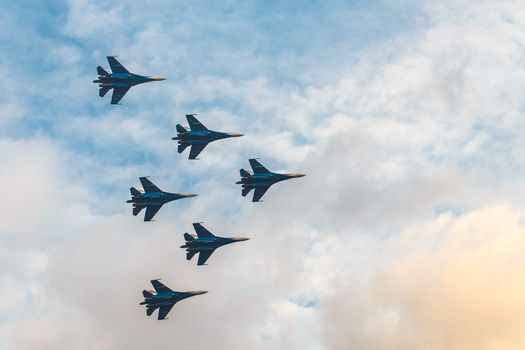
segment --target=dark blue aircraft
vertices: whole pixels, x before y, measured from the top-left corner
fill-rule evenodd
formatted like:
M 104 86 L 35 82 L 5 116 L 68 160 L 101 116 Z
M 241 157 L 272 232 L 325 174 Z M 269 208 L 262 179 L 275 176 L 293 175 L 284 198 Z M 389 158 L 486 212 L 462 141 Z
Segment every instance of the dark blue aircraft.
M 143 290 L 144 301 L 139 304 L 142 305 L 146 305 L 146 310 L 147 316 L 151 316 L 154 311 L 158 308 L 159 309 L 158 316 L 158 320 L 168 319 L 166 317 L 171 310 L 174 304 L 182 300 L 193 296 L 207 293 L 207 291 L 196 291 L 180 292 L 174 291 L 167 287 L 158 280 L 150 280 L 155 290 L 154 291 Z
M 194 197 L 198 194 L 184 193 L 173 193 L 165 192 L 160 189 L 144 176 L 139 178 L 145 192 L 142 192 L 133 187 L 129 188 L 133 199 L 127 201 L 127 203 L 133 203 L 133 215 L 135 216 L 139 214 L 142 209 L 146 208 L 146 211 L 144 221 L 150 221 L 160 209 L 163 205 L 169 202 L 183 198 Z
M 200 153 L 210 142 L 227 138 L 244 136 L 242 134 L 227 132 L 220 132 L 207 129 L 200 121 L 199 122 L 193 113 L 185 116 L 189 124 L 190 130 L 179 124 L 176 125 L 177 133 L 177 137 L 173 137 L 172 140 L 178 140 L 178 152 L 181 153 L 189 146 L 191 146 L 189 157 L 191 160 L 195 159 Z
M 186 244 L 180 247 L 182 248 L 186 248 L 187 254 L 187 260 L 191 260 L 195 254 L 199 253 L 199 256 L 197 265 L 204 265 L 208 258 L 212 255 L 215 250 L 221 246 L 241 241 L 245 241 L 250 238 L 231 238 L 219 237 L 214 235 L 199 223 L 193 223 L 193 224 L 197 237 L 184 232 L 184 236 Z
M 106 56 L 111 69 L 111 73 L 108 72 L 100 66 L 97 67 L 97 71 L 99 76 L 98 79 L 93 81 L 94 83 L 98 83 L 100 88 L 98 96 L 103 97 L 109 90 L 113 89 L 111 104 L 118 104 L 130 88 L 136 85 L 149 82 L 166 80 L 165 78 L 159 77 L 137 75 L 130 72 L 113 56 Z
M 241 180 L 235 183 L 242 185 L 242 197 L 246 196 L 252 189 L 255 189 L 252 202 L 259 202 L 262 197 L 269 188 L 275 183 L 293 178 L 306 176 L 303 174 L 280 174 L 271 172 L 255 159 L 248 159 L 252 168 L 253 174 L 244 169 L 240 169 Z

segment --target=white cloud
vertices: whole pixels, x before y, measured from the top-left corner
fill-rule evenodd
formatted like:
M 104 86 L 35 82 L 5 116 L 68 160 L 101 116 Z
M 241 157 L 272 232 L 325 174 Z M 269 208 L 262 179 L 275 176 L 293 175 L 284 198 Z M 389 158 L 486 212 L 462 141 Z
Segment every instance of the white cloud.
M 218 8 L 156 2 L 120 4 L 71 0 L 63 33 L 69 40 L 45 41 L 44 62 L 66 66 L 59 83 L 41 90 L 57 77 L 51 73 L 30 88 L 33 98 L 42 90 L 57 109 L 49 109 L 39 102 L 21 109 L 27 123 L 34 112 L 44 124 L 39 136 L 28 126 L 25 140 L 0 139 L 0 180 L 7 185 L 3 193 L 0 258 L 8 273 L 0 282 L 20 311 L 15 318 L 12 303 L 0 303 L 3 345 L 9 349 L 134 349 L 176 345 L 196 349 L 220 348 L 405 349 L 512 349 L 522 347 L 522 270 L 519 249 L 522 245 L 522 169 L 523 89 L 521 7 L 517 2 L 427 2 L 416 5 L 424 16 L 424 26 L 392 33 L 387 40 L 374 41 L 356 51 L 351 36 L 321 44 L 316 36 L 315 47 L 327 48 L 314 54 L 304 48 L 274 50 L 266 45 L 276 34 L 262 32 L 264 23 L 251 20 L 249 4 L 216 19 Z M 145 74 L 167 74 L 168 81 L 135 89 L 119 107 L 98 99 L 85 67 L 117 52 L 126 66 Z M 171 140 L 174 125 L 191 112 L 199 113 L 204 123 L 215 129 L 246 133 L 245 138 L 216 142 L 204 151 L 202 161 L 188 162 Z M 195 191 L 201 196 L 165 206 L 154 223 L 144 223 L 124 204 L 128 189 L 141 175 L 150 175 L 162 188 L 171 191 Z M 271 169 L 304 172 L 308 176 L 273 186 L 258 205 L 239 195 L 237 171 L 256 155 Z M 180 245 L 182 232 L 189 231 L 193 221 L 204 221 L 210 230 L 224 236 L 249 236 L 252 240 L 219 249 L 205 268 L 186 261 Z M 138 302 L 150 279 L 159 277 L 175 289 L 205 289 L 211 292 L 177 304 L 167 322 L 147 318 Z M 331 60 L 320 70 L 318 61 L 334 51 L 349 59 Z M 9 90 L 9 101 L 21 102 L 18 89 Z M 30 286 L 18 295 L 14 286 Z
M 448 213 L 406 229 L 401 235 L 391 238 L 382 252 L 384 261 L 380 266 L 376 266 L 368 283 L 355 284 L 352 279 L 353 271 L 342 272 L 333 283 L 334 289 L 325 300 L 323 324 L 326 332 L 325 338 L 327 348 L 340 349 L 357 346 L 362 349 L 381 349 L 387 347 L 393 349 L 518 349 L 525 343 L 522 324 L 525 318 L 525 308 L 521 296 L 525 290 L 524 269 L 521 247 L 525 238 L 525 228 L 521 225 L 522 213 L 505 206 L 495 206 L 478 210 L 457 218 Z

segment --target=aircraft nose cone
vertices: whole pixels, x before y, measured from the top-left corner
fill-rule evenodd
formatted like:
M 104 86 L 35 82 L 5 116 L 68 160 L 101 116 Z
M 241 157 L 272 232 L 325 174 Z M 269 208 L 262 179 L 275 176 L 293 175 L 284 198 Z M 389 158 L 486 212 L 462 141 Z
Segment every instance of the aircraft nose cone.
M 151 80 L 156 81 L 161 81 L 166 80 L 166 78 L 162 77 L 149 77 Z
M 191 197 L 195 197 L 199 195 L 198 194 L 188 193 L 187 193 L 180 194 L 184 197 L 188 197 L 187 198 Z
M 295 178 L 304 177 L 305 175 L 306 174 L 295 173 L 294 174 L 290 174 L 290 176 Z
M 250 239 L 248 238 L 243 237 L 240 237 L 232 239 L 235 241 L 240 241 L 238 242 L 242 241 L 246 241 Z
M 200 295 L 205 294 L 208 292 L 206 291 L 195 291 L 191 293 L 193 294 L 191 295 Z
M 226 134 L 231 137 L 240 137 L 244 136 L 244 134 L 238 133 L 232 133 L 230 132 Z

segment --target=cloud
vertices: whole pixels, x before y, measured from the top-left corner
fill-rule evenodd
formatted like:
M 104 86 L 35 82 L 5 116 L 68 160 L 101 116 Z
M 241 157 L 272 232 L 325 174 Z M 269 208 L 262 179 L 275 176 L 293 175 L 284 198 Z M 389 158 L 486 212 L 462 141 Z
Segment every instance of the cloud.
M 322 323 L 326 332 L 327 348 L 342 349 L 356 346 L 362 349 L 382 349 L 387 347 L 393 349 L 517 349 L 525 343 L 522 325 L 525 318 L 525 306 L 520 296 L 525 292 L 524 268 L 521 247 L 525 239 L 525 229 L 522 224 L 523 213 L 504 205 L 480 209 L 458 217 L 445 213 L 434 219 L 413 226 L 387 241 L 382 251 L 383 263 L 375 268 L 368 283 L 355 284 L 351 270 L 337 277 L 331 296 L 325 299 Z
M 196 349 L 295 348 L 423 349 L 520 348 L 522 275 L 518 251 L 522 240 L 523 89 L 521 9 L 519 3 L 426 2 L 331 4 L 320 6 L 210 4 L 130 2 L 118 5 L 74 0 L 50 10 L 43 6 L 39 26 L 24 26 L 22 45 L 9 40 L 12 57 L 3 55 L 5 104 L 14 116 L 2 120 L 0 181 L 8 185 L 3 194 L 0 258 L 6 271 L 0 285 L 13 302 L 0 303 L 1 345 L 9 349 L 131 349 L 174 346 Z M 168 81 L 135 88 L 120 107 L 96 97 L 96 86 L 91 83 L 95 66 L 104 63 L 105 54 L 119 54 L 124 64 L 139 73 L 168 75 Z M 194 111 L 212 129 L 246 133 L 245 137 L 211 144 L 196 163 L 176 153 L 173 126 Z M 164 190 L 199 192 L 199 197 L 166 205 L 152 224 L 130 215 L 127 189 L 147 174 Z M 256 155 L 272 170 L 304 172 L 308 175 L 270 188 L 263 203 L 254 204 L 239 196 L 238 170 Z M 195 221 L 203 221 L 210 230 L 222 236 L 249 236 L 252 240 L 219 249 L 204 269 L 186 261 L 179 243 Z M 178 303 L 166 323 L 147 318 L 138 303 L 150 279 L 159 277 L 176 290 L 210 290 L 208 294 Z M 9 8 L 9 27 L 23 22 L 19 7 Z M 27 54 L 28 46 L 41 53 L 34 58 Z

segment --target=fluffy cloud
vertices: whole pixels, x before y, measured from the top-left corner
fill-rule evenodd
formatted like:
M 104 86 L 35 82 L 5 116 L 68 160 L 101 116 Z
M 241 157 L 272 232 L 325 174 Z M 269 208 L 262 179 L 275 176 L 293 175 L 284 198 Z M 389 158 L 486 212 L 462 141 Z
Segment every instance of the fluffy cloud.
M 367 282 L 355 284 L 352 270 L 338 276 L 333 282 L 333 293 L 325 299 L 323 324 L 326 332 L 327 348 L 340 349 L 355 347 L 362 349 L 518 349 L 524 345 L 523 326 L 525 319 L 525 306 L 522 296 L 525 291 L 524 269 L 525 263 L 521 249 L 525 239 L 525 228 L 522 224 L 523 214 L 506 206 L 494 206 L 474 211 L 458 218 L 448 213 L 421 224 L 415 225 L 387 241 L 382 250 L 382 264 L 374 268 Z
M 522 262 L 518 254 L 522 241 L 522 167 L 523 91 L 525 75 L 520 64 L 523 8 L 516 2 L 434 2 L 348 6 L 336 3 L 314 9 L 272 5 L 238 4 L 199 6 L 184 3 L 142 2 L 115 5 L 74 0 L 49 34 L 28 27 L 24 33 L 42 53 L 46 72 L 3 58 L 9 72 L 21 73 L 19 80 L 32 88 L 23 95 L 14 74 L 4 74 L 0 84 L 11 87 L 5 99 L 23 118 L 6 119 L 0 142 L 0 178 L 4 184 L 0 255 L 6 273 L 0 282 L 11 302 L 0 303 L 2 344 L 8 349 L 132 349 L 173 346 L 192 348 L 379 349 L 513 349 L 523 347 Z M 96 98 L 96 86 L 89 86 L 92 68 L 108 54 L 119 54 L 126 65 L 140 73 L 168 74 L 168 81 L 134 89 L 120 107 Z M 172 129 L 188 112 L 198 112 L 213 129 L 243 132 L 245 137 L 211 145 L 197 163 L 177 154 Z M 198 192 L 201 196 L 167 205 L 159 212 L 156 223 L 143 223 L 126 207 L 127 188 L 148 174 L 165 190 Z M 241 196 L 234 183 L 240 168 L 256 155 L 271 169 L 304 172 L 308 176 L 272 187 L 257 206 Z M 249 236 L 252 240 L 218 250 L 204 269 L 186 261 L 179 243 L 196 220 L 221 236 Z M 177 305 L 166 323 L 147 318 L 138 303 L 149 279 L 161 277 L 172 288 L 211 291 Z M 361 25 L 348 26 L 348 17 Z

